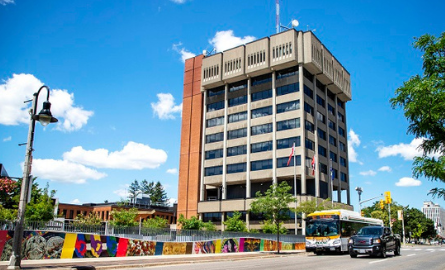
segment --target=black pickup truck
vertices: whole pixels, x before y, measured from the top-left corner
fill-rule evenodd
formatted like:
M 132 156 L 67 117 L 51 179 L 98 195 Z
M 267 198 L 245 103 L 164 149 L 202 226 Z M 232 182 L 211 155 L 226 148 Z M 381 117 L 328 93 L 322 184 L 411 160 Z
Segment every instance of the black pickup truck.
M 349 249 L 349 253 L 351 258 L 355 258 L 359 255 L 368 255 L 375 256 L 379 255 L 385 259 L 387 252 L 394 252 L 394 255 L 400 255 L 400 251 L 401 243 L 400 238 L 392 233 L 392 231 L 389 227 L 373 226 L 367 226 L 360 229 L 357 234 L 351 237 L 348 244 Z

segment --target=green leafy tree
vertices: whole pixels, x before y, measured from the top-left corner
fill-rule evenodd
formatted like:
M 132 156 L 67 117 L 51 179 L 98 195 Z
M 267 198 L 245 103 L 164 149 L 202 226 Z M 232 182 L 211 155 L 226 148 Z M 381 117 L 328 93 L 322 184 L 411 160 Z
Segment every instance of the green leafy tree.
M 152 204 L 166 205 L 168 201 L 167 193 L 162 185 L 159 181 L 155 183 L 156 182 L 149 182 L 145 180 L 143 180 L 141 184 L 141 189 L 142 193 L 148 195 Z
M 139 223 L 136 220 L 137 215 L 139 211 L 135 208 L 125 209 L 126 208 L 122 208 L 120 209 L 113 209 L 110 214 L 112 219 L 110 220 L 110 224 L 114 226 L 122 226 L 126 227 L 135 226 Z
M 154 189 L 155 182 L 148 182 L 148 181 L 144 179 L 141 183 L 141 189 L 142 193 L 148 195 L 151 201 L 151 197 L 153 193 Z
M 10 209 L 4 208 L 4 207 L 0 205 L 0 220 L 7 220 L 11 221 L 16 219 L 17 217 L 17 210 L 15 209 Z
M 312 213 L 316 211 L 319 211 L 333 209 L 331 200 L 329 199 L 324 200 L 321 202 L 317 204 L 316 198 L 315 199 L 309 200 L 302 202 L 301 201 L 294 211 L 297 213 L 302 213 L 306 215 Z
M 137 180 L 134 180 L 130 185 L 128 190 L 129 192 L 129 194 L 130 202 L 132 202 L 134 205 L 136 201 L 136 197 L 141 193 L 140 186 Z
M 414 135 L 417 138 L 422 138 L 423 142 L 418 148 L 423 151 L 423 155 L 414 159 L 413 166 L 413 173 L 414 177 L 418 178 L 422 176 L 431 181 L 436 181 L 445 183 L 445 80 L 445 31 L 438 39 L 434 36 L 427 34 L 415 39 L 413 46 L 423 52 L 423 74 L 413 76 L 395 91 L 395 97 L 389 100 L 393 108 L 402 107 L 409 124 L 407 132 Z M 434 196 L 445 198 L 445 188 L 435 187 L 428 193 Z
M 83 213 L 79 214 L 74 220 L 74 223 L 77 225 L 83 225 L 94 226 L 101 225 L 102 221 L 101 217 L 100 219 L 99 213 L 91 212 L 87 215 L 83 215 Z
M 178 222 L 183 230 L 199 230 L 201 229 L 203 225 L 202 226 L 203 221 L 199 220 L 200 219 L 195 216 L 193 216 L 189 219 L 187 219 L 181 214 L 178 220 Z
M 216 225 L 214 224 L 210 221 L 206 222 L 203 222 L 203 227 L 202 225 L 201 230 L 210 231 L 216 231 L 217 229 L 216 230 Z
M 52 199 L 50 198 L 54 197 L 56 190 L 49 191 L 49 185 L 48 182 L 44 189 L 34 193 L 34 196 L 31 196 L 31 202 L 27 205 L 25 213 L 25 217 L 27 220 L 38 221 L 48 221 L 54 219 L 54 209 L 55 207 Z
M 167 219 L 156 216 L 157 217 L 147 219 L 143 221 L 143 227 L 153 229 L 163 228 L 167 228 L 168 226 L 168 221 Z
M 228 217 L 226 221 L 224 221 L 225 229 L 226 231 L 245 232 L 247 231 L 247 227 L 245 222 L 242 220 L 241 219 L 242 214 L 236 211 L 235 211 L 232 216 L 233 217 Z
M 276 234 L 277 232 L 277 226 L 274 225 L 276 224 L 271 224 L 273 223 L 269 220 L 265 220 L 262 224 L 261 230 L 262 228 L 263 233 Z M 280 234 L 287 234 L 287 230 L 284 226 L 284 224 L 282 221 L 280 224 Z
M 289 203 L 296 201 L 290 193 L 289 193 L 292 188 L 284 181 L 278 185 L 274 184 L 266 191 L 264 195 L 260 192 L 257 192 L 255 200 L 251 204 L 251 211 L 254 213 L 261 213 L 277 227 L 277 252 L 280 252 L 279 246 L 280 224 L 281 221 L 287 220 L 291 217 L 288 215 L 289 209 Z

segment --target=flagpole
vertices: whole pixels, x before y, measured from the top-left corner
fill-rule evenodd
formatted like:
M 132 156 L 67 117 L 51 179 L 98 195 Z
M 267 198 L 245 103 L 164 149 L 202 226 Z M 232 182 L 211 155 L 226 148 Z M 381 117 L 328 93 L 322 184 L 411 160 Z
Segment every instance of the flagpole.
M 330 159 L 330 166 L 331 182 L 331 205 L 333 209 L 333 179 L 334 177 L 332 165 L 332 159 Z
M 293 144 L 293 150 L 294 168 L 294 187 L 295 205 L 295 215 L 294 213 L 295 221 L 295 235 L 297 235 L 297 211 L 296 213 L 297 207 L 297 202 L 296 200 L 297 196 L 297 192 L 296 175 L 296 166 L 295 149 L 295 141 Z

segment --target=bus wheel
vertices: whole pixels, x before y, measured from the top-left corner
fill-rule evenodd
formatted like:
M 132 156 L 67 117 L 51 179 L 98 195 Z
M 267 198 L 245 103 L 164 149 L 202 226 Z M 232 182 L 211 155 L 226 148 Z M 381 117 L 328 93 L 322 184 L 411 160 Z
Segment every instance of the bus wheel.
M 323 254 L 322 253 L 321 251 L 315 251 L 315 253 L 314 251 L 315 255 L 319 256 Z

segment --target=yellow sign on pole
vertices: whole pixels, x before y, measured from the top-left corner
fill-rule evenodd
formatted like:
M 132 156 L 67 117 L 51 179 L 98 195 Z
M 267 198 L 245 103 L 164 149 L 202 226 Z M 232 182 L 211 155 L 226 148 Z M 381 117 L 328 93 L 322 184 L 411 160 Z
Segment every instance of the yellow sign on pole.
M 403 210 L 398 210 L 398 220 L 402 221 L 403 219 Z

